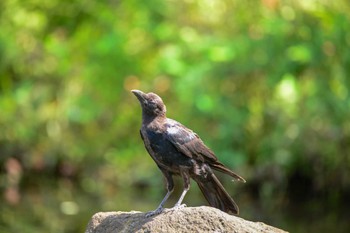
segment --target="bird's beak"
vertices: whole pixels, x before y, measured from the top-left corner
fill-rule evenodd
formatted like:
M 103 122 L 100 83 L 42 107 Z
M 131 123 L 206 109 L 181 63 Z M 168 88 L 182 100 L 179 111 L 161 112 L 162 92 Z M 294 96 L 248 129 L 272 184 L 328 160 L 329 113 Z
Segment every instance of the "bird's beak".
M 141 103 L 145 102 L 146 98 L 146 94 L 143 92 L 139 90 L 131 90 L 132 93 L 137 97 L 140 102 Z

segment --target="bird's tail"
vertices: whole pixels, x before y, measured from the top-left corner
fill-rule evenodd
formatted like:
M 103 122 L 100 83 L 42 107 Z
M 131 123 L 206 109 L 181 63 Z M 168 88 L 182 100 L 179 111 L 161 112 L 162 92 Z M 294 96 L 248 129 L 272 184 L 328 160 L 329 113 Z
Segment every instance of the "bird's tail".
M 226 167 L 221 163 L 217 161 L 218 162 L 210 164 L 211 168 L 212 168 L 216 170 L 227 174 L 233 177 L 235 180 L 240 181 L 244 183 L 246 182 L 244 178 L 235 173 Z
M 234 201 L 229 195 L 224 188 L 220 182 L 214 174 L 215 173 L 210 173 L 206 178 L 202 177 L 199 177 L 195 179 L 199 187 L 206 199 L 210 205 L 223 211 L 229 214 L 234 214 L 238 215 L 239 213 L 239 209 L 237 205 Z

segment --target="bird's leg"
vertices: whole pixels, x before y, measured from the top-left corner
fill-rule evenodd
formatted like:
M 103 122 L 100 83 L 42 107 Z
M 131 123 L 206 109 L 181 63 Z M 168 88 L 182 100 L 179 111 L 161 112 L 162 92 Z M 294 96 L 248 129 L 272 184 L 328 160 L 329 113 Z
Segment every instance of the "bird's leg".
M 163 171 L 163 173 L 166 179 L 167 187 L 167 193 L 159 205 L 156 210 L 148 212 L 146 215 L 146 217 L 149 217 L 162 213 L 164 209 L 163 204 L 164 206 L 164 202 L 165 203 L 172 193 L 174 189 L 174 183 L 172 178 L 172 174 L 165 171 Z
M 179 199 L 173 208 L 174 209 L 178 209 L 182 207 L 186 207 L 186 205 L 185 204 L 181 205 L 182 202 L 187 192 L 189 191 L 190 187 L 190 177 L 187 169 L 182 169 L 180 168 L 181 175 L 183 179 L 184 183 L 184 186 L 183 191 Z

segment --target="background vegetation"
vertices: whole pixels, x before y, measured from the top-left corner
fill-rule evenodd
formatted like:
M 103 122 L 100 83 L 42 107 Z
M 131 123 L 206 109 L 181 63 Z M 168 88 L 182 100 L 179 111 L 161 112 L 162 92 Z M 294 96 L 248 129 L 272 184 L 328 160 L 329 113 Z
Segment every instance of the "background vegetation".
M 242 217 L 255 221 L 262 221 L 293 232 L 349 232 L 350 182 L 350 3 L 345 0 L 332 1 L 232 0 L 167 0 L 129 1 L 1 0 L 0 8 L 0 232 L 83 232 L 91 215 L 97 211 L 132 210 L 148 211 L 155 208 L 165 193 L 161 174 L 145 151 L 139 135 L 141 111 L 137 99 L 129 92 L 132 88 L 155 92 L 163 97 L 168 109 L 168 115 L 196 131 L 224 163 L 247 179 L 247 184 L 232 183 L 229 177 L 220 176 L 225 186 L 239 204 Z M 190 206 L 207 204 L 194 183 L 185 201 Z M 178 181 L 176 193 L 168 206 L 175 202 L 182 187 Z

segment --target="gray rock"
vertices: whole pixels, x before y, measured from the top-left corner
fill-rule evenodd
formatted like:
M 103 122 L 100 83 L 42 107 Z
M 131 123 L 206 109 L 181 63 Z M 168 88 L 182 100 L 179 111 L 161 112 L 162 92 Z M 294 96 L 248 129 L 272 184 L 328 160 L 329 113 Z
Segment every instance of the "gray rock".
M 251 222 L 235 216 L 229 215 L 217 209 L 211 207 L 203 206 L 201 207 L 188 207 L 176 210 L 176 211 L 167 209 L 161 214 L 151 217 L 145 217 L 146 213 L 136 211 L 128 212 L 104 212 L 96 213 L 89 222 L 87 229 L 85 233 L 139 232 L 137 233 L 164 232 L 168 233 L 175 232 L 205 232 L 220 233 L 224 232 L 241 233 L 262 233 L 266 232 L 273 233 L 284 233 L 285 231 L 279 229 L 260 222 Z

